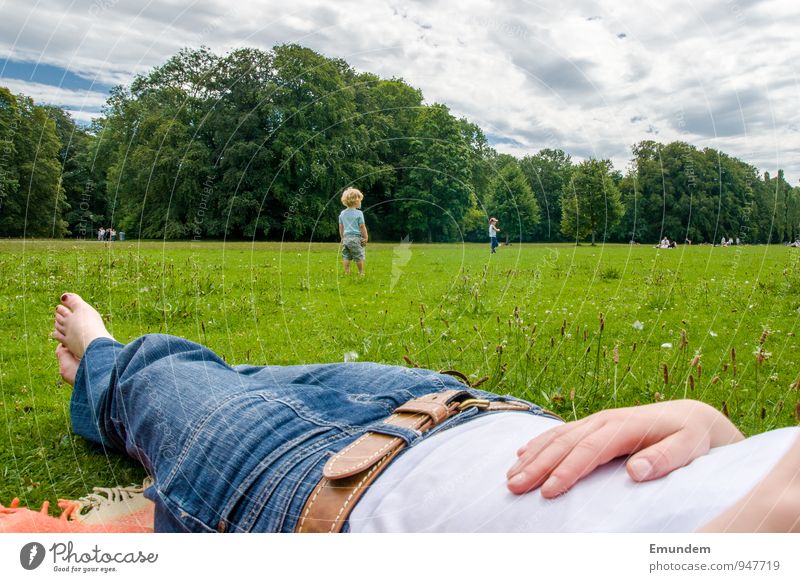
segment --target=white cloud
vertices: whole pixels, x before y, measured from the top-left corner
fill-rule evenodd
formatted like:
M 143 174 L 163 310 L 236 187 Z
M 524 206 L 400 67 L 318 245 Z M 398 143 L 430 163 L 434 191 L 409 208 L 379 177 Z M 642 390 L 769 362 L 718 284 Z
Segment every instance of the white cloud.
M 438 2 L 342 0 L 336 3 L 295 0 L 288 9 L 285 2 L 234 3 L 212 0 L 184 3 L 173 0 L 144 4 L 131 0 L 75 0 L 68 9 L 56 0 L 29 2 L 6 0 L 0 30 L 0 56 L 57 65 L 110 84 L 130 81 L 132 76 L 159 64 L 182 47 L 206 45 L 220 52 L 239 46 L 271 47 L 277 43 L 298 42 L 330 56 L 343 58 L 358 69 L 401 78 L 422 89 L 427 101 L 440 101 L 482 126 L 486 132 L 504 139 L 497 149 L 521 155 L 546 147 L 562 147 L 577 157 L 592 155 L 612 158 L 619 169 L 626 166 L 629 145 L 643 139 L 683 140 L 717 148 L 771 171 L 782 165 L 793 181 L 800 176 L 800 110 L 796 107 L 799 87 L 795 62 L 800 62 L 800 45 L 794 38 L 800 14 L 797 4 L 778 0 L 650 1 L 632 4 L 609 0 L 573 0 L 561 4 L 516 0 L 473 0 Z
M 81 123 L 87 125 L 91 123 L 95 119 L 100 116 L 100 113 L 93 111 L 77 110 L 66 108 L 65 110 L 67 111 L 75 122 Z

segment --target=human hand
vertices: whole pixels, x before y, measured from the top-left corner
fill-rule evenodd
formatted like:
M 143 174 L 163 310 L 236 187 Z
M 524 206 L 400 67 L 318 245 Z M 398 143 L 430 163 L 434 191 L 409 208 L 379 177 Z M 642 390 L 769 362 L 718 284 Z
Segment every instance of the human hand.
M 728 419 L 709 405 L 693 400 L 679 400 L 628 408 L 604 410 L 576 422 L 567 423 L 539 435 L 517 451 L 518 461 L 507 473 L 509 491 L 520 495 L 539 487 L 544 498 L 553 498 L 569 490 L 575 483 L 598 467 L 617 457 L 633 454 L 627 462 L 628 473 L 634 481 L 645 481 L 659 478 L 707 453 L 710 448 L 739 441 L 745 438 Z
M 367 245 L 368 239 L 366 238 L 362 238 L 361 241 L 362 246 L 366 246 Z

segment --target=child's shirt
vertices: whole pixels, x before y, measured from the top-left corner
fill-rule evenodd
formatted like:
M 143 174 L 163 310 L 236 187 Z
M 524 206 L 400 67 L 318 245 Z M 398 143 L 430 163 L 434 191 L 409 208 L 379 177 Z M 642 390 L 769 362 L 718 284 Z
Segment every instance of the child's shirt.
M 339 214 L 339 224 L 344 225 L 344 236 L 361 236 L 360 225 L 365 224 L 363 212 L 354 208 L 346 208 Z
M 494 224 L 490 224 L 489 227 L 489 236 L 492 237 L 496 237 L 497 235 L 497 230 Z

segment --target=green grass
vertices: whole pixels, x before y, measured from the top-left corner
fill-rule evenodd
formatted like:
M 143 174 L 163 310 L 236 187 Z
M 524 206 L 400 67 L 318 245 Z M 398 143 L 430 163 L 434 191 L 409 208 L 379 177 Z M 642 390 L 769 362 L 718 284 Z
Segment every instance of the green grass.
M 698 398 L 724 411 L 748 434 L 796 423 L 800 366 L 797 332 L 800 315 L 800 250 L 781 247 L 716 248 L 704 246 L 662 250 L 641 246 L 514 245 L 489 258 L 488 245 L 369 245 L 367 278 L 343 277 L 336 244 L 115 243 L 32 241 L 0 241 L 0 416 L 4 430 L 0 431 L 0 502 L 19 495 L 24 503 L 38 506 L 43 500 L 81 496 L 97 485 L 127 484 L 142 478 L 142 469 L 119 455 L 104 455 L 70 432 L 68 409 L 70 387 L 59 379 L 51 341 L 52 311 L 62 290 L 76 291 L 98 307 L 113 334 L 123 342 L 152 331 L 180 335 L 210 346 L 230 363 L 275 364 L 342 361 L 346 352 L 356 352 L 359 359 L 406 366 L 405 358 L 432 369 L 457 368 L 474 379 L 489 376 L 482 388 L 529 398 L 571 420 L 603 408 L 687 397 Z M 754 353 L 760 350 L 770 355 L 759 364 Z M 699 368 L 689 364 L 700 353 Z

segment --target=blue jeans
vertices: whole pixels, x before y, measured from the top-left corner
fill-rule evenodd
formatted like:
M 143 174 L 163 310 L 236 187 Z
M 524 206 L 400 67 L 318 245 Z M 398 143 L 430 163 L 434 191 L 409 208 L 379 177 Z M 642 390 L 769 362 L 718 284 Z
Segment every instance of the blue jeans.
M 426 370 L 366 363 L 284 366 L 230 366 L 206 347 L 171 335 L 146 335 L 126 345 L 104 338 L 94 340 L 80 362 L 70 406 L 73 431 L 106 449 L 123 452 L 142 463 L 155 482 L 144 494 L 155 503 L 155 531 L 186 532 L 236 531 L 293 532 L 304 502 L 320 479 L 325 460 L 368 430 L 387 432 L 383 420 L 405 401 L 433 392 L 466 387 L 453 377 Z M 412 430 L 392 429 L 411 446 L 436 432 L 485 413 L 471 407 L 423 436 Z M 517 400 L 469 388 L 471 396 L 493 400 Z M 528 405 L 533 414 L 546 414 L 538 406 Z
M 490 237 L 490 242 L 491 252 L 495 252 L 495 250 L 499 244 L 498 241 L 497 237 Z

